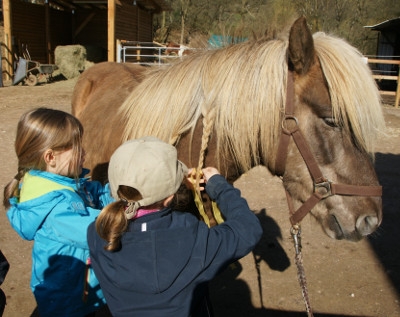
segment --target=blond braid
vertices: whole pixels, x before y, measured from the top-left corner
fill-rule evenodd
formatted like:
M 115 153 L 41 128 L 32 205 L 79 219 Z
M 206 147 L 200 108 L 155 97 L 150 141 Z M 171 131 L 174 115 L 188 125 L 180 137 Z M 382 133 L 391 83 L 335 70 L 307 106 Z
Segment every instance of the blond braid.
M 203 118 L 203 131 L 201 145 L 199 160 L 198 165 L 196 172 L 196 190 L 199 191 L 199 185 L 201 170 L 204 164 L 205 158 L 205 153 L 207 149 L 210 136 L 213 130 L 217 111 L 215 107 L 214 106 Z

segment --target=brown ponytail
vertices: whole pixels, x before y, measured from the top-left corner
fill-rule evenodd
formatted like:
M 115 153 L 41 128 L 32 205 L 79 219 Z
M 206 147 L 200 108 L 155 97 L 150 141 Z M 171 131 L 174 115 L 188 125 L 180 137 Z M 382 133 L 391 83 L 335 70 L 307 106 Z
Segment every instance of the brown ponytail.
M 126 203 L 121 200 L 116 202 L 115 202 L 108 205 L 102 210 L 98 217 L 96 221 L 96 230 L 100 237 L 109 243 L 103 248 L 108 251 L 117 251 L 121 246 L 121 237 L 126 230 L 128 225 L 128 221 L 125 215 L 125 209 Z
M 11 205 L 10 204 L 9 199 L 13 197 L 19 196 L 18 189 L 19 191 L 19 183 L 23 176 L 25 172 L 24 169 L 19 169 L 18 173 L 17 173 L 11 181 L 5 186 L 4 191 L 3 200 L 3 204 L 6 210 L 8 210 L 9 209 Z
M 142 195 L 135 189 L 128 186 L 120 185 L 117 194 L 121 199 L 118 201 L 110 204 L 103 208 L 96 221 L 96 229 L 99 236 L 109 243 L 103 248 L 108 251 L 118 251 L 121 247 L 121 237 L 126 232 L 128 225 L 128 220 L 126 217 L 125 212 L 128 202 L 142 200 Z

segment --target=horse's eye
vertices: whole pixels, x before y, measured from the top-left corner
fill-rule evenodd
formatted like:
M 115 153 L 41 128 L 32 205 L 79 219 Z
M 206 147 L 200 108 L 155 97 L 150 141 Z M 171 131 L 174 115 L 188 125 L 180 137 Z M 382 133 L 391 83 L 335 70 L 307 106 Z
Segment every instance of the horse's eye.
M 328 126 L 333 127 L 338 127 L 337 123 L 335 121 L 332 117 L 326 117 L 322 119 L 324 120 L 324 121 Z

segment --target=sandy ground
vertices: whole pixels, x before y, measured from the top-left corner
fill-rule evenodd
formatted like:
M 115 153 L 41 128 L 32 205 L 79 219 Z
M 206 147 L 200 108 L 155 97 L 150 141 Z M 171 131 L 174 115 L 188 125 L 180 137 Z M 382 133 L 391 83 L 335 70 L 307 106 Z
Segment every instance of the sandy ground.
M 306 217 L 302 225 L 303 254 L 312 308 L 316 316 L 400 316 L 399 296 L 400 292 L 400 218 L 398 214 L 400 203 L 400 109 L 394 109 L 392 105 L 385 105 L 384 110 L 388 131 L 387 136 L 381 138 L 377 149 L 376 167 L 383 189 L 384 221 L 378 232 L 358 243 L 332 240 L 323 233 L 318 223 L 310 216 Z M 293 259 L 294 251 L 289 232 L 290 227 L 285 197 L 280 180 L 270 175 L 265 168 L 257 167 L 241 177 L 235 184 L 247 199 L 251 208 L 258 214 L 264 229 L 264 236 L 255 251 L 228 269 L 211 283 L 211 295 L 216 316 L 306 316 Z M 21 114 L 34 107 L 45 106 L 70 111 L 70 101 L 75 79 L 30 87 L 26 86 L 4 87 L 0 89 L 0 184 L 2 188 L 9 182 L 16 172 L 17 163 L 13 148 L 16 124 Z M 32 242 L 22 240 L 13 230 L 8 222 L 3 206 L 0 212 L 0 247 L 10 263 L 10 271 L 1 287 L 8 298 L 4 317 L 31 316 L 35 309 L 36 304 L 30 289 L 31 253 Z

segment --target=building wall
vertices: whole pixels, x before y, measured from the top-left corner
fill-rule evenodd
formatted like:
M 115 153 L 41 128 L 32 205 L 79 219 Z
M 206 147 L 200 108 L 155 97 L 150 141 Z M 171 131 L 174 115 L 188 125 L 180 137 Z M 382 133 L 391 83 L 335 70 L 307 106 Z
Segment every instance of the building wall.
M 21 50 L 23 45 L 27 45 L 30 55 L 32 60 L 38 61 L 41 63 L 48 63 L 46 52 L 46 6 L 27 3 L 17 0 L 11 0 L 11 9 L 13 49 L 17 56 L 23 54 Z M 51 53 L 53 56 L 54 48 L 58 45 L 64 45 L 71 42 L 71 33 L 64 30 L 71 30 L 71 21 L 70 14 L 50 8 L 50 25 Z M 51 59 L 54 60 L 54 55 Z
M 107 52 L 108 20 L 107 9 L 102 10 L 98 9 L 94 10 L 78 9 L 73 13 L 70 11 L 62 11 L 49 8 L 50 18 L 49 24 L 51 42 L 50 47 L 51 58 L 50 63 L 54 63 L 54 49 L 59 45 L 64 45 L 79 44 L 97 49 L 101 51 Z M 11 12 L 13 43 L 13 51 L 20 57 L 22 45 L 27 45 L 32 60 L 42 63 L 49 63 L 46 50 L 46 7 L 43 5 L 32 4 L 18 0 L 11 0 Z M 134 5 L 131 1 L 121 0 L 122 5 L 117 5 L 115 21 L 115 39 L 146 42 L 152 42 L 152 13 L 146 11 Z M 79 32 L 79 29 L 83 22 L 84 26 Z
M 11 1 L 12 17 L 12 41 L 14 50 L 16 50 L 17 55 L 22 54 L 21 49 L 22 45 L 27 45 L 30 54 L 33 60 L 37 60 L 43 62 L 46 60 L 46 51 L 44 50 L 46 41 L 45 28 L 45 7 L 22 2 L 20 1 Z
M 130 2 L 125 1 L 121 1 L 121 6 L 117 5 L 115 23 L 115 38 L 119 40 L 135 41 L 146 42 L 152 42 L 153 39 L 152 34 L 152 14 L 143 10 L 137 6 L 135 6 Z
M 94 15 L 81 31 L 73 37 L 73 44 L 78 44 L 95 46 L 103 49 L 107 49 L 107 31 L 108 33 L 107 24 L 107 10 L 95 10 Z M 78 29 L 92 13 L 92 10 L 77 10 L 73 17 L 74 24 L 72 32 L 75 34 L 78 30 Z

